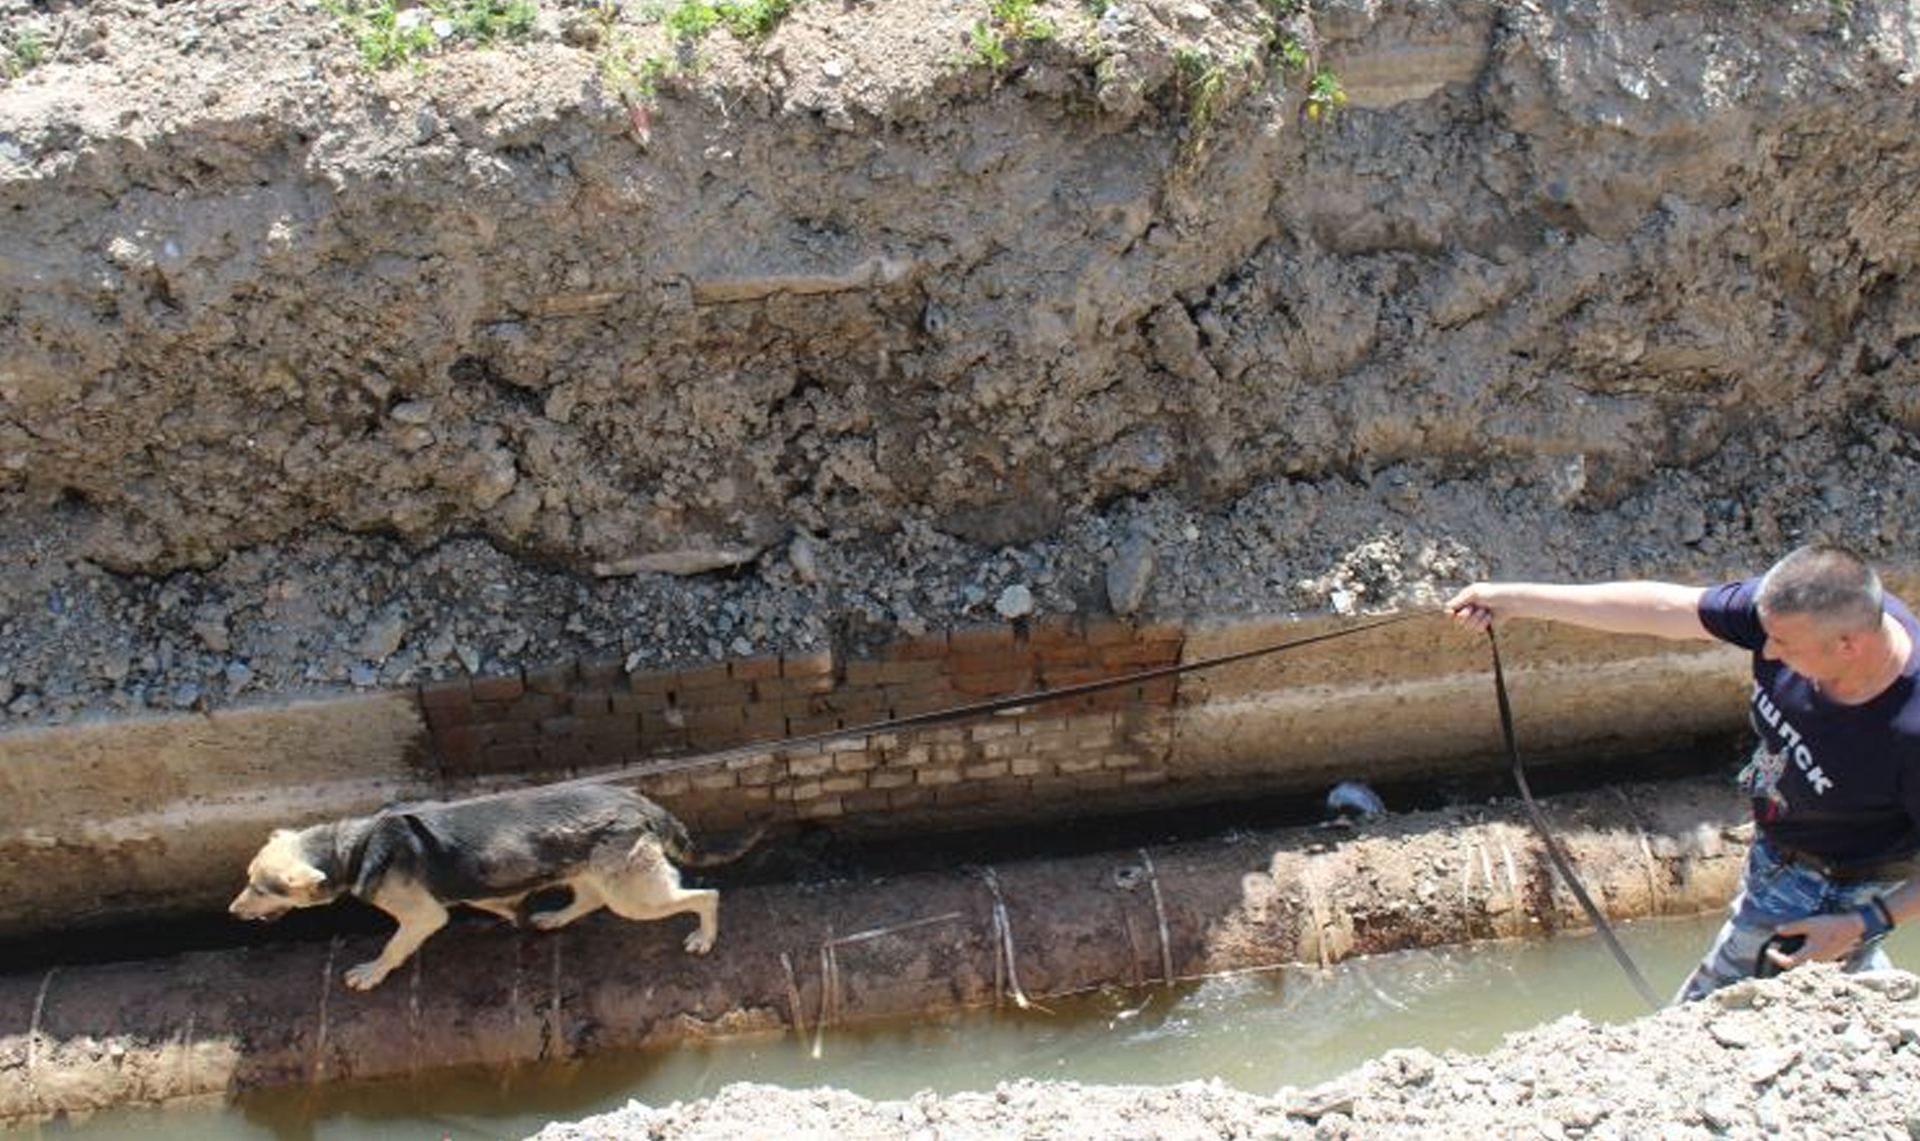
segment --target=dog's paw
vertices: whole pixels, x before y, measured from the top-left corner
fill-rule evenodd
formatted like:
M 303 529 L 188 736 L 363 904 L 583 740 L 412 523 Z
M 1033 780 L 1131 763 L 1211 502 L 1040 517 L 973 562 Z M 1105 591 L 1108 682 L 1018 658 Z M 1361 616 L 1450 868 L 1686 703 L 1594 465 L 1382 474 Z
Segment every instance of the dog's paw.
M 359 991 L 367 991 L 376 987 L 383 981 L 388 972 L 382 968 L 378 961 L 371 961 L 348 968 L 343 974 L 343 980 L 349 988 Z
M 710 951 L 713 945 L 713 939 L 702 930 L 697 929 L 686 938 L 684 946 L 688 952 L 697 955 L 705 955 Z
M 526 920 L 530 926 L 541 931 L 551 931 L 563 926 L 568 922 L 563 910 L 554 910 L 531 913 Z

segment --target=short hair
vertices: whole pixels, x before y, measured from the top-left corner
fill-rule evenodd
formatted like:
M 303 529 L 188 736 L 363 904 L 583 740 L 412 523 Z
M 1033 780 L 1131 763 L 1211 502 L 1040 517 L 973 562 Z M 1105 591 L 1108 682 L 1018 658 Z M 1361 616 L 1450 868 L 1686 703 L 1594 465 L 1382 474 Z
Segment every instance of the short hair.
M 1836 544 L 1810 544 L 1796 549 L 1776 562 L 1762 577 L 1755 600 L 1763 613 L 1805 615 L 1835 633 L 1856 633 L 1878 626 L 1884 611 L 1884 591 L 1878 575 L 1858 554 Z

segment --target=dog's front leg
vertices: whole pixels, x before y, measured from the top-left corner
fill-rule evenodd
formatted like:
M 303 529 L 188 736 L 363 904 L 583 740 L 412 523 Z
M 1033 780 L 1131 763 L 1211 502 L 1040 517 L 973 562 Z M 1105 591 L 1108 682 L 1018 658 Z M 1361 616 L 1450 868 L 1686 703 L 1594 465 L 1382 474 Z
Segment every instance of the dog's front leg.
M 423 942 L 448 922 L 448 910 L 424 890 L 416 888 L 404 889 L 382 888 L 370 901 L 394 917 L 399 925 L 377 958 L 346 969 L 343 981 L 352 989 L 366 991 L 378 986 L 392 971 L 413 955 Z

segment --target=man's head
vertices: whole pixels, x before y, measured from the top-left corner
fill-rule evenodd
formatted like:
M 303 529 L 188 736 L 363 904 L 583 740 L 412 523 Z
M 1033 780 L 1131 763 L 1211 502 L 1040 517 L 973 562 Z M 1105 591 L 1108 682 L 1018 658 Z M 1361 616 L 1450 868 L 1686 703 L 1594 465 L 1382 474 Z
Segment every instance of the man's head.
M 1877 574 L 1858 555 L 1838 545 L 1819 544 L 1800 547 L 1777 562 L 1761 580 L 1756 600 L 1768 638 L 1762 654 L 1779 661 L 1817 682 L 1830 683 L 1847 679 L 1868 653 L 1885 654 L 1881 639 L 1884 593 Z

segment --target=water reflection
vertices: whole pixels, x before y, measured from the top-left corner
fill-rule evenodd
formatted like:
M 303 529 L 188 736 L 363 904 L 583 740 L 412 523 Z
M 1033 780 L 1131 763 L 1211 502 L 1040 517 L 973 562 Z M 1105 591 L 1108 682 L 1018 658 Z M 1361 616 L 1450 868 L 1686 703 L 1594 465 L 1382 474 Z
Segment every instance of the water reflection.
M 584 1063 L 455 1075 L 428 1082 L 342 1086 L 250 1097 L 237 1106 L 113 1112 L 82 1122 L 26 1127 L 5 1137 L 132 1138 L 141 1141 L 408 1141 L 437 1138 L 470 1141 L 525 1137 L 551 1120 L 579 1118 L 636 1100 L 657 1105 L 709 1096 L 731 1081 L 751 1081 L 794 1088 L 835 1085 L 874 1099 L 902 1098 L 925 1088 L 948 1094 L 1018 1077 L 1120 1084 L 1162 1084 L 1215 1077 L 1252 1093 L 1318 1084 L 1394 1046 L 1485 1053 L 1509 1033 L 1574 1012 L 1596 1021 L 1624 1021 L 1644 1012 L 1644 1005 L 1597 937 L 1571 936 L 1552 940 L 1408 952 L 1350 962 L 1328 971 L 1293 969 L 1192 982 L 1147 993 L 1112 991 L 1046 1001 L 1047 1011 L 977 1012 L 828 1032 L 817 1061 L 806 1044 L 785 1037 L 600 1058 Z M 1677 986 L 1706 945 L 1719 918 L 1628 923 L 1619 930 L 1622 940 L 1657 988 Z M 1920 925 L 1897 932 L 1889 949 L 1900 966 L 1920 967 Z

